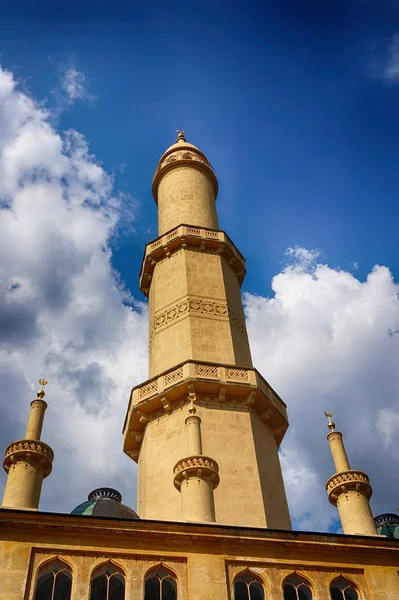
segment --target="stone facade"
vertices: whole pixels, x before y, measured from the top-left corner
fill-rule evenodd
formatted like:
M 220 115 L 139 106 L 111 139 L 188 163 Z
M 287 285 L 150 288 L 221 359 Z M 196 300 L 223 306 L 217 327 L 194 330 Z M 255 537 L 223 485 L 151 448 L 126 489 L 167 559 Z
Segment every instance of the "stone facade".
M 90 579 L 95 569 L 110 562 L 120 569 L 126 584 L 125 600 L 142 600 L 144 596 L 144 583 L 147 572 L 161 565 L 171 572 L 177 583 L 177 599 L 182 600 L 234 600 L 233 583 L 245 571 L 258 579 L 264 590 L 266 600 L 283 600 L 282 585 L 288 576 L 295 573 L 308 582 L 314 600 L 328 600 L 330 583 L 342 575 L 356 587 L 360 600 L 395 600 L 399 597 L 398 556 L 398 542 L 382 537 L 368 537 L 266 530 L 214 525 L 144 521 L 119 521 L 82 516 L 35 513 L 2 509 L 0 513 L 0 600 L 34 600 L 34 590 L 36 578 L 42 566 L 58 557 L 71 570 L 72 582 L 71 600 L 90 600 Z

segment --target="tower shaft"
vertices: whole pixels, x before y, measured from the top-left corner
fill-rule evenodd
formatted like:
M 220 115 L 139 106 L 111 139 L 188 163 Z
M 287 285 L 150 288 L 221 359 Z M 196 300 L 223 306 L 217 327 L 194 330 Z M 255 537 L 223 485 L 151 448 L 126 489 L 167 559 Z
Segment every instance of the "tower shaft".
M 37 510 L 39 505 L 43 479 L 50 474 L 54 457 L 52 449 L 40 439 L 47 404 L 43 399 L 44 393 L 42 389 L 38 394 L 38 399 L 32 400 L 28 422 L 24 439 L 15 441 L 8 446 L 6 450 L 3 466 L 7 474 L 7 479 L 2 502 L 2 508 L 12 508 Z
M 219 230 L 215 201 L 218 189 L 216 175 L 206 157 L 180 134 L 177 143 L 170 147 L 160 159 L 153 181 L 153 194 L 158 206 L 159 237 L 146 246 L 140 277 L 140 287 L 149 300 L 149 380 L 133 389 L 124 428 L 124 451 L 139 464 L 138 510 L 141 517 L 170 520 L 187 520 L 187 497 L 193 506 L 195 493 L 202 498 L 203 516 L 196 520 L 213 520 L 211 506 L 205 507 L 211 491 L 214 498 L 214 520 L 226 524 L 291 528 L 278 454 L 278 448 L 288 424 L 285 405 L 252 365 L 240 289 L 246 270 L 245 259 L 224 231 Z M 201 452 L 195 452 L 212 462 L 210 473 L 203 468 L 195 486 L 190 479 L 176 480 L 176 469 L 187 453 L 187 433 L 191 426 L 185 425 L 186 412 L 184 407 L 193 401 L 201 424 Z M 220 483 L 213 491 L 215 480 L 211 470 L 219 466 Z
M 371 535 L 377 535 L 377 531 L 373 516 L 370 507 L 369 501 L 372 494 L 372 489 L 370 485 L 368 476 L 363 472 L 355 470 L 351 470 L 344 445 L 343 438 L 341 433 L 333 430 L 327 437 L 329 443 L 335 466 L 337 472 L 327 481 L 326 487 L 330 503 L 337 507 L 344 534 Z M 330 427 L 335 424 L 330 423 Z

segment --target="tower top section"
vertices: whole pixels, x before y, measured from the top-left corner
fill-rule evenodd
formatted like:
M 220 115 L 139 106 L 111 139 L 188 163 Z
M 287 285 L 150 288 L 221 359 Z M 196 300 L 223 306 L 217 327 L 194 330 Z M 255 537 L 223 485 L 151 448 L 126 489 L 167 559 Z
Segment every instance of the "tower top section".
M 187 142 L 184 132 L 178 130 L 177 141 L 173 144 L 164 152 L 159 161 L 153 178 L 152 191 L 155 202 L 158 204 L 158 187 L 161 180 L 169 171 L 178 167 L 190 167 L 198 169 L 207 175 L 211 182 L 213 188 L 215 200 L 218 193 L 218 183 L 216 174 L 211 164 L 203 153 L 194 145 Z

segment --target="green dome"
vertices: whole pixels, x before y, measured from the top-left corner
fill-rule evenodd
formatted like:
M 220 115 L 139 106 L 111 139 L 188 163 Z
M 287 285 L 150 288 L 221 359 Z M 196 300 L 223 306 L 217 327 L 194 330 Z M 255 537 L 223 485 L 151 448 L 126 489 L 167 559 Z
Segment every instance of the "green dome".
M 399 519 L 398 515 L 387 513 L 378 516 L 374 518 L 378 533 L 387 537 L 392 538 L 399 538 Z
M 97 516 L 111 518 L 116 518 L 134 520 L 138 520 L 139 516 L 129 507 L 123 504 L 122 503 L 122 496 L 117 490 L 110 488 L 99 488 L 92 491 L 88 496 L 88 500 L 77 506 L 70 514 L 76 515 Z

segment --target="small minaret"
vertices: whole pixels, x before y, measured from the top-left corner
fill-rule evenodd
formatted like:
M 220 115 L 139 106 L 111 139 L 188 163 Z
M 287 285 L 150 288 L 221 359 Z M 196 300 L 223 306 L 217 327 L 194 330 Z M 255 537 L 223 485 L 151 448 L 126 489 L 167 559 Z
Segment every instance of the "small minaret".
M 52 469 L 52 463 L 54 456 L 52 449 L 40 440 L 47 403 L 43 400 L 45 393 L 43 388 L 49 382 L 40 378 L 41 389 L 37 393 L 37 398 L 31 402 L 31 407 L 24 439 L 13 442 L 7 447 L 3 464 L 4 469 L 8 475 L 3 497 L 2 508 L 9 508 L 38 510 L 43 479 L 49 475 Z
M 336 473 L 325 482 L 329 500 L 332 505 L 337 507 L 344 534 L 367 535 L 378 535 L 369 503 L 372 493 L 372 489 L 370 485 L 368 476 L 363 472 L 351 469 L 344 446 L 342 433 L 335 431 L 335 424 L 331 419 L 332 413 L 325 413 L 329 420 L 328 425 L 330 432 L 327 437 L 336 469 Z
M 201 419 L 195 415 L 196 409 L 192 399 L 189 411 L 190 415 L 185 421 L 189 456 L 178 461 L 174 468 L 174 485 L 181 494 L 181 501 L 182 519 L 186 521 L 209 522 L 215 522 L 215 511 L 213 490 L 219 485 L 219 469 L 216 461 L 202 454 Z

